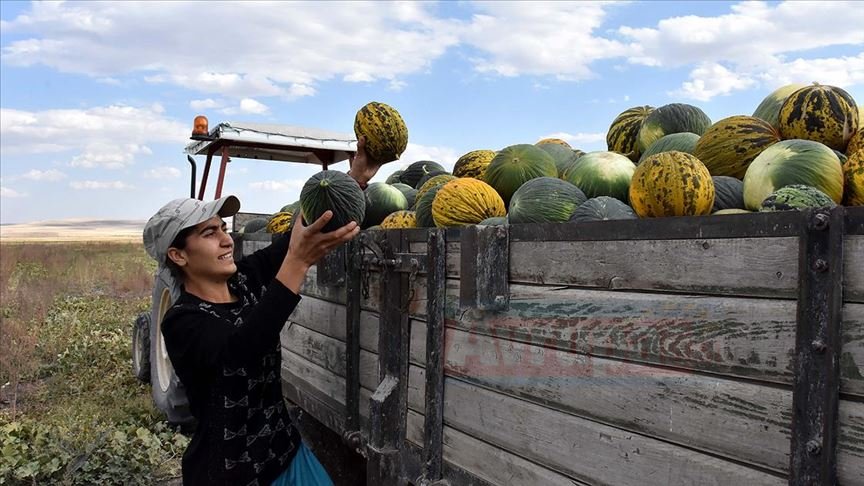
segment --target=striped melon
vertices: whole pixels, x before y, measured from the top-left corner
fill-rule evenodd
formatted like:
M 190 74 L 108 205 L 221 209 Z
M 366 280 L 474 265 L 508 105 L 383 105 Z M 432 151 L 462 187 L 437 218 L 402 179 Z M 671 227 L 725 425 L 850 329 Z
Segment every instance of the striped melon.
M 482 181 L 471 178 L 458 178 L 441 186 L 434 198 L 432 205 L 432 214 L 436 227 L 456 227 L 476 224 L 490 217 L 502 216 L 506 214 L 504 202 L 494 188 Z
M 385 183 L 390 184 L 400 183 L 401 174 L 405 171 L 403 170 L 397 170 L 390 174 L 385 181 Z
M 840 203 L 843 195 L 843 171 L 837 155 L 829 148 L 821 143 L 805 140 L 784 140 L 769 147 L 753 160 L 743 179 L 745 208 L 751 210 L 759 210 L 764 199 L 778 189 L 787 185 L 798 184 L 808 185 L 817 188 L 832 198 L 836 203 Z
M 795 210 L 799 210 L 809 208 L 832 208 L 837 205 L 830 197 L 823 192 L 811 186 L 798 184 L 793 184 L 780 188 L 772 193 L 761 202 L 760 212 L 769 212 Z
M 408 185 L 416 189 L 419 182 L 424 177 L 432 173 L 445 173 L 446 169 L 440 164 L 434 161 L 422 160 L 411 164 L 406 168 L 400 176 L 400 182 Z
M 607 147 L 609 151 L 614 151 L 626 156 L 634 162 L 638 162 L 641 152 L 638 147 L 637 141 L 639 132 L 644 119 L 655 109 L 647 105 L 627 109 L 615 118 L 609 128 L 606 137 Z
M 533 145 L 525 144 L 517 144 L 505 148 L 498 152 L 485 171 L 484 181 L 494 188 L 501 196 L 506 205 L 517 189 L 528 180 L 541 176 L 557 177 L 558 171 L 553 158 L 546 151 Z
M 535 143 L 536 146 L 539 146 L 547 144 L 552 144 L 559 145 L 563 146 L 567 148 L 571 148 L 571 146 L 565 141 L 559 138 L 544 138 Z
M 851 136 L 859 129 L 858 108 L 852 97 L 844 89 L 815 83 L 813 85 L 802 88 L 791 94 L 782 105 L 779 118 L 780 132 L 783 139 L 799 139 L 816 141 L 836 150 L 845 151 Z
M 324 170 L 314 175 L 306 182 L 301 190 L 299 199 L 303 220 L 311 224 L 319 218 L 328 210 L 333 211 L 333 216 L 324 227 L 322 231 L 327 232 L 337 229 L 353 221 L 359 224 L 362 223 L 366 209 L 366 202 L 363 191 L 355 180 L 343 172 L 334 170 Z M 399 193 L 399 197 L 404 197 Z
M 510 202 L 508 217 L 511 224 L 528 223 L 559 222 L 567 222 L 574 210 L 587 199 L 584 193 L 577 187 L 570 183 L 555 177 L 540 177 L 531 180 L 522 185 L 514 194 Z M 628 158 L 618 155 L 631 163 Z
M 415 203 L 416 197 L 418 191 L 411 187 L 406 184 L 397 182 L 390 184 L 394 187 L 398 189 L 402 192 L 405 197 L 407 201 L 407 207 L 412 208 Z
M 369 184 L 364 192 L 365 198 L 365 217 L 363 221 L 363 228 L 375 225 L 380 225 L 383 220 L 390 214 L 396 211 L 408 209 L 407 199 L 403 193 L 397 188 L 385 183 L 377 182 Z
M 743 194 L 743 182 L 737 178 L 726 176 L 712 176 L 715 189 L 715 200 L 712 210 L 712 214 L 718 211 L 728 209 L 745 209 Z
M 678 151 L 692 154 L 697 142 L 700 138 L 699 135 L 689 132 L 680 132 L 666 135 L 657 140 L 653 143 L 644 151 L 640 157 L 640 162 L 647 157 L 659 153 L 670 151 Z
M 392 213 L 383 220 L 379 226 L 383 229 L 390 229 L 413 228 L 417 227 L 416 215 L 414 211 L 401 210 Z
M 267 218 L 259 217 L 250 220 L 246 222 L 240 230 L 239 233 L 253 233 L 264 232 L 269 221 Z
M 588 200 L 579 206 L 573 213 L 570 219 L 571 222 L 588 222 L 612 220 L 639 219 L 630 206 L 617 199 L 606 196 L 600 196 Z
M 485 173 L 486 168 L 495 156 L 496 152 L 491 150 L 482 149 L 472 151 L 465 154 L 460 157 L 455 164 L 453 170 L 453 175 L 457 177 L 469 177 L 483 180 L 482 179 Z
M 780 135 L 769 123 L 757 117 L 741 116 L 732 116 L 721 120 L 710 127 L 697 142 L 693 153 L 708 169 L 713 176 L 727 176 L 742 179 L 752 161 L 766 148 L 780 141 Z
M 265 225 L 265 231 L 268 233 L 279 234 L 287 232 L 291 227 L 291 225 L 293 214 L 286 212 L 278 212 L 271 216 Z
M 488 218 L 477 224 L 483 226 L 493 226 L 508 225 L 508 219 L 505 215 L 505 217 L 494 217 Z
M 556 144 L 544 144 L 538 146 L 553 157 L 558 173 L 559 178 L 563 175 L 564 171 L 574 163 L 580 156 L 585 154 L 580 150 L 574 150 L 571 148 Z
M 435 222 L 432 213 L 432 207 L 435 197 L 442 186 L 438 185 L 431 188 L 420 197 L 417 198 L 415 209 L 415 214 L 417 227 L 422 228 L 430 228 L 435 227 Z
M 864 206 L 864 148 L 856 152 L 849 157 L 843 167 L 845 181 L 844 200 L 844 204 L 848 206 Z
M 851 137 L 847 146 L 845 154 L 848 156 L 850 156 L 860 150 L 864 149 L 864 128 L 859 128 Z M 859 126 L 864 125 L 864 121 L 859 117 Z
M 624 201 L 628 200 L 629 188 L 633 174 L 636 168 L 635 164 L 627 157 L 616 152 L 606 151 L 588 152 L 580 158 L 565 172 L 563 179 L 581 189 L 587 198 L 594 198 L 600 196 L 609 196 Z
M 713 181 L 706 167 L 695 157 L 687 153 L 673 151 L 660 153 L 644 160 L 636 168 L 630 185 L 629 198 L 633 209 L 641 217 L 688 216 L 711 214 L 715 195 Z
M 728 209 L 724 209 L 712 212 L 711 215 L 723 215 L 744 214 L 749 214 L 754 211 L 749 211 L 745 209 L 733 208 Z
M 453 180 L 457 179 L 457 177 L 453 175 L 445 174 L 441 174 L 430 179 L 420 187 L 417 191 L 415 201 L 419 201 L 422 196 L 432 188 L 438 186 L 445 184 Z
M 394 108 L 386 104 L 378 102 L 369 102 L 356 113 L 354 126 L 355 136 L 359 139 L 362 135 L 366 139 L 365 150 L 369 159 L 376 163 L 385 163 L 398 159 L 407 147 L 408 137 L 407 127 L 398 111 Z
M 712 124 L 710 118 L 699 108 L 692 105 L 680 103 L 672 103 L 658 108 L 651 112 L 645 119 L 639 131 L 637 142 L 640 153 L 645 152 L 652 143 L 666 135 L 673 133 L 690 132 L 701 136 Z
M 760 119 L 766 122 L 773 127 L 779 134 L 779 115 L 783 102 L 795 91 L 806 86 L 805 84 L 791 84 L 779 88 L 768 95 L 759 105 L 754 112 L 752 116 Z

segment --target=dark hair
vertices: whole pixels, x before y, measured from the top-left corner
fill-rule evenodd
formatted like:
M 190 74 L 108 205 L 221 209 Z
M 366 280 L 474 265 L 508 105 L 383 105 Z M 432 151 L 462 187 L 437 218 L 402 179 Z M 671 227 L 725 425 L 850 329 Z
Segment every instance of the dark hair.
M 192 233 L 196 226 L 191 226 L 181 230 L 172 242 L 169 248 L 172 247 L 183 250 L 186 246 L 188 236 Z M 166 265 L 173 277 L 178 280 L 182 280 L 184 276 L 183 270 L 166 255 Z

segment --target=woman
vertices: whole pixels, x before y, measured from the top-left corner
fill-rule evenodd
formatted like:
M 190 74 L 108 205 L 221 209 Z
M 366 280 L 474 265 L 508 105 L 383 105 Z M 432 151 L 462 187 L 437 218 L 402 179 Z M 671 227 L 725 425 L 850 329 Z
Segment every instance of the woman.
M 206 203 L 193 198 L 170 201 L 149 220 L 144 230 L 144 243 L 149 254 L 169 270 L 181 285 L 180 296 L 166 314 L 161 327 L 167 351 L 179 379 L 184 384 L 197 427 L 182 460 L 183 485 L 329 485 L 333 483 L 293 427 L 282 398 L 280 372 L 281 361 L 279 333 L 300 299 L 299 293 L 308 268 L 334 248 L 359 234 L 359 222 L 352 222 L 330 233 L 320 231 L 332 217 L 330 210 L 306 227 L 297 217 L 293 231 L 237 263 L 233 259 L 233 241 L 222 218 L 235 215 L 241 204 L 235 196 L 229 196 Z M 361 139 L 349 173 L 364 188 L 380 166 L 367 162 Z

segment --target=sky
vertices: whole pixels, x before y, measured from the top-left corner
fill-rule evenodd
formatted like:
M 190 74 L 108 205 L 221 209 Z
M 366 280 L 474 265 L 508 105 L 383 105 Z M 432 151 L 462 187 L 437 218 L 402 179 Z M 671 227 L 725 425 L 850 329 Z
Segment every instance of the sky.
M 355 112 L 369 101 L 384 102 L 399 110 L 409 129 L 409 145 L 401 159 L 383 166 L 375 181 L 416 160 L 436 160 L 449 169 L 463 153 L 558 137 L 584 151 L 606 150 L 605 135 L 612 120 L 628 107 L 679 102 L 699 106 L 715 121 L 734 115 L 750 115 L 764 97 L 783 84 L 818 82 L 843 88 L 864 105 L 864 2 L 511 2 L 193 2 L 24 2 L 0 1 L 0 224 L 73 219 L 146 219 L 168 200 L 188 195 L 190 174 L 184 151 L 195 115 L 206 115 L 212 127 L 223 121 L 287 124 L 352 133 Z M 271 213 L 298 199 L 303 182 L 319 170 L 316 166 L 233 159 L 222 192 L 239 196 L 244 212 Z M 347 171 L 347 162 L 330 167 Z M 212 181 L 205 198 L 214 198 Z

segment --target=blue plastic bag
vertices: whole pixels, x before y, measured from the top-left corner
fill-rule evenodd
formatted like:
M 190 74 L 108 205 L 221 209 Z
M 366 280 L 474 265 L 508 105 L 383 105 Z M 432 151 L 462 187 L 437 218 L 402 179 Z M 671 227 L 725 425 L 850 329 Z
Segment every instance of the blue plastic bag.
M 288 469 L 273 482 L 271 486 L 333 486 L 333 483 L 328 474 L 312 452 L 302 441 L 298 450 Z

